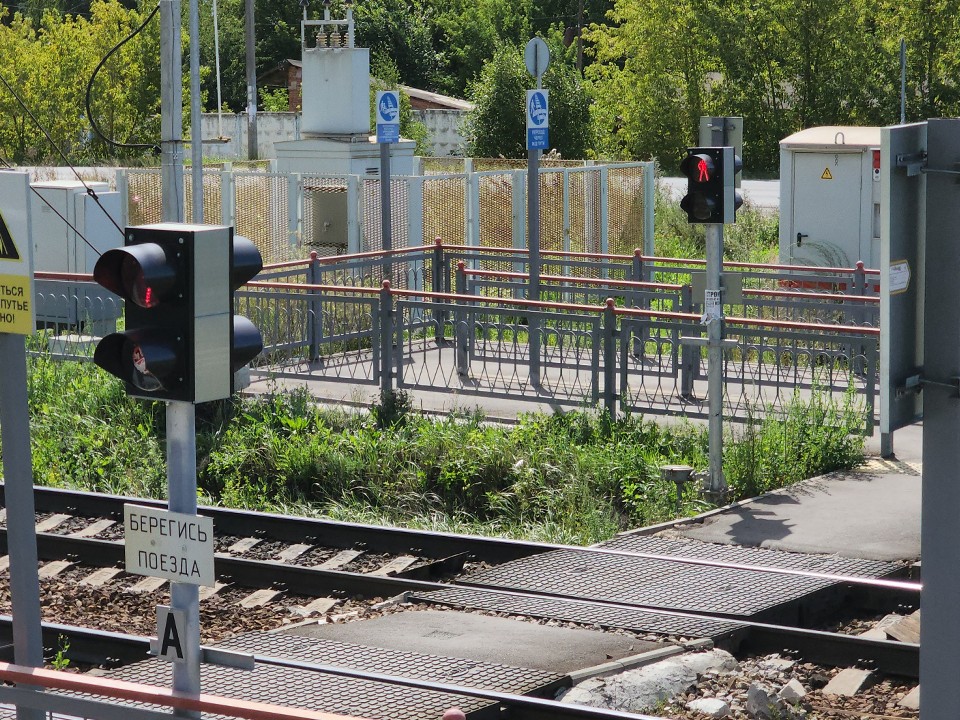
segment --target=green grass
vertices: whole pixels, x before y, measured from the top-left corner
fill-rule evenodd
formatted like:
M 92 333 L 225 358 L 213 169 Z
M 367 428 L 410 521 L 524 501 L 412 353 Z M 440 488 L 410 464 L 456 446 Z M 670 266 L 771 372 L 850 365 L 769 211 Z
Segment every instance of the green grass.
M 681 463 L 705 470 L 708 444 L 705 428 L 682 422 L 661 425 L 636 415 L 612 422 L 604 414 L 588 411 L 523 415 L 515 426 L 490 425 L 477 413 L 432 420 L 411 411 L 416 399 L 402 392 L 385 398 L 369 412 L 319 409 L 304 391 L 198 405 L 198 482 L 201 501 L 227 506 L 567 543 L 592 543 L 622 530 L 700 512 L 710 507 L 690 490 L 677 506 L 674 484 L 660 480 L 660 465 Z M 34 474 L 38 484 L 159 498 L 165 495 L 163 405 L 127 399 L 120 383 L 88 363 L 56 362 L 41 354 L 29 361 L 29 399 L 32 417 Z M 785 421 L 765 420 L 731 434 L 725 449 L 725 472 L 737 498 L 787 484 L 804 476 L 853 465 L 862 459 L 862 438 L 850 432 L 864 421 L 851 399 L 840 406 L 817 394 L 808 402 L 795 398 Z
M 758 263 L 777 263 L 779 250 L 779 214 L 757 209 L 746 203 L 736 212 L 736 223 L 724 225 L 724 260 Z M 660 257 L 705 259 L 705 226 L 688 222 L 687 216 L 676 200 L 669 198 L 663 190 L 658 187 L 655 204 L 656 225 L 654 242 L 655 254 Z M 661 283 L 672 281 L 660 278 Z

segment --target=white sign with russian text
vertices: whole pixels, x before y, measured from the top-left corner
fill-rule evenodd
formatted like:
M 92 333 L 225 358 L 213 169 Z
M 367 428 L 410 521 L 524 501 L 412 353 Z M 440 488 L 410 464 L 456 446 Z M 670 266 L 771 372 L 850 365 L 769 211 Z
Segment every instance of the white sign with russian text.
M 160 509 L 130 504 L 124 504 L 125 548 L 125 569 L 128 573 L 163 578 L 176 582 L 211 587 L 215 585 L 213 532 L 213 518 L 172 512 Z

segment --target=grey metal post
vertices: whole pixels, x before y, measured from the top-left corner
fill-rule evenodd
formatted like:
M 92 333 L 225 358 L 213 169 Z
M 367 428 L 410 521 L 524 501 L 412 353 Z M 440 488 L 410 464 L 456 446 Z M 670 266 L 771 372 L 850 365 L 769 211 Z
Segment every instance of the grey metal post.
M 454 322 L 455 351 L 457 372 L 461 378 L 466 378 L 469 374 L 469 343 L 471 335 L 468 331 L 468 321 L 466 312 L 460 309 L 461 300 L 458 296 Z M 466 296 L 468 292 L 465 262 L 460 261 L 457 266 L 455 284 L 455 292 L 459 296 Z
M 166 405 L 168 508 L 172 512 L 196 515 L 197 508 L 196 455 L 196 425 L 194 404 L 186 402 L 172 401 Z M 198 695 L 201 688 L 200 663 L 199 586 L 185 583 L 171 582 L 171 608 L 184 611 L 186 619 L 186 636 L 183 640 L 184 663 L 173 663 L 173 690 Z M 198 712 L 176 711 L 176 716 L 200 718 Z
M 617 420 L 616 375 L 617 364 L 616 345 L 616 326 L 615 301 L 611 298 L 607 298 L 603 316 L 603 394 L 604 406 L 611 421 Z
M 391 280 L 392 268 L 392 257 L 388 254 L 392 249 L 392 228 L 391 195 L 390 191 L 391 181 L 390 156 L 390 143 L 380 143 L 380 185 L 381 207 L 382 241 L 382 249 L 386 255 L 382 270 L 384 279 Z
M 540 150 L 528 150 L 527 188 L 527 217 L 529 268 L 529 299 L 535 302 L 540 300 L 540 207 L 539 172 Z M 528 325 L 529 341 L 528 339 L 530 381 L 534 386 L 541 383 L 539 318 L 529 315 Z
M 258 159 L 258 146 L 257 119 L 256 115 L 257 105 L 256 64 L 255 39 L 255 13 L 254 0 L 245 0 L 245 35 L 248 125 L 248 159 L 253 160 Z
M 190 88 L 191 136 L 192 218 L 194 223 L 200 224 L 204 223 L 203 172 L 203 154 L 201 120 L 202 116 L 200 84 L 199 37 L 199 0 L 189 0 L 189 40 Z
M 183 192 L 182 96 L 181 91 L 182 72 L 180 0 L 161 0 L 161 168 L 162 190 L 162 220 L 170 222 L 184 222 Z
M 700 358 L 700 348 L 680 341 L 681 331 L 679 328 L 673 331 L 674 347 L 674 353 L 679 355 L 680 365 L 680 397 L 689 398 L 693 395 L 693 385 L 696 372 L 696 366 Z M 680 311 L 687 313 L 692 312 L 692 287 L 688 284 L 683 286 L 680 291 Z
M 319 359 L 319 343 L 323 333 L 322 318 L 322 297 L 318 291 L 310 291 L 308 303 L 308 328 L 309 358 L 311 363 Z M 307 271 L 307 284 L 316 285 L 320 284 L 321 276 L 319 269 L 319 259 L 316 251 L 311 251 L 310 260 Z
M 644 215 L 643 250 L 645 255 L 655 257 L 655 162 L 648 162 L 643 165 Z M 648 278 L 636 278 L 645 280 Z
M 906 86 L 906 74 L 907 70 L 906 61 L 906 42 L 904 38 L 900 39 L 900 61 L 901 75 L 900 98 L 900 123 L 905 124 Z
M 716 498 L 726 493 L 727 487 L 722 468 L 723 432 L 722 416 L 723 406 L 723 346 L 723 308 L 720 296 L 723 247 L 723 224 L 707 224 L 706 229 L 706 284 L 704 314 L 707 327 L 708 355 L 709 474 L 707 491 Z
M 21 335 L 0 333 L 0 360 L 4 368 L 0 382 L 0 431 L 3 447 L 3 470 L 7 508 L 17 511 L 7 513 L 8 546 L 17 550 L 9 553 L 10 590 L 13 619 L 14 660 L 20 665 L 42 667 L 43 663 L 39 584 L 37 569 L 37 553 L 28 407 L 25 340 Z M 46 715 L 40 710 L 18 707 L 17 720 L 42 720 Z
M 926 214 L 923 329 L 923 424 L 922 457 L 923 464 L 921 541 L 923 566 L 922 620 L 920 643 L 920 696 L 924 720 L 956 720 L 960 715 L 960 695 L 956 691 L 960 678 L 960 624 L 955 620 L 960 599 L 960 557 L 952 540 L 960 512 L 960 483 L 956 482 L 960 458 L 960 400 L 957 396 L 957 371 L 960 358 L 960 307 L 956 300 L 956 279 L 960 269 L 960 255 L 956 251 L 956 229 L 960 220 L 960 209 L 956 202 L 956 170 L 960 157 L 960 121 L 953 119 L 932 119 L 927 122 L 926 206 L 918 211 Z
M 393 380 L 393 361 L 394 321 L 394 312 L 389 280 L 384 280 L 379 295 L 380 341 L 380 359 L 381 375 L 380 380 L 381 394 L 386 395 L 393 392 L 394 387 Z

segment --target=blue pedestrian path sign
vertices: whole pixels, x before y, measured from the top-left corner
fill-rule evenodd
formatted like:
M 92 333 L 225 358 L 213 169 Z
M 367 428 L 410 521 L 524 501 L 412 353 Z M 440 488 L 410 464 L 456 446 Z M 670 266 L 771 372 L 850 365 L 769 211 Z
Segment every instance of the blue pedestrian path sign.
M 400 117 L 399 96 L 398 91 L 377 91 L 376 98 L 376 131 L 378 143 L 397 143 L 400 139 Z
M 545 150 L 549 148 L 549 106 L 548 91 L 544 89 L 527 90 L 526 101 L 526 118 L 527 140 L 526 146 L 528 150 Z

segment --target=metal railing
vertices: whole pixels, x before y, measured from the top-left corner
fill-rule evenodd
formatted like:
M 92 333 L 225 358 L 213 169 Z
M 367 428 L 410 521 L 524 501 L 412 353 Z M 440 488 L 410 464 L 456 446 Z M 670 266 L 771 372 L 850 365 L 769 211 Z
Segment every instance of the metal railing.
M 646 282 L 643 256 L 591 256 L 573 253 L 544 253 L 544 266 L 572 274 L 541 274 L 540 301 L 529 301 L 525 252 L 438 245 L 379 253 L 285 264 L 283 282 L 254 282 L 238 296 L 250 309 L 280 299 L 304 309 L 277 313 L 311 318 L 297 342 L 285 344 L 288 355 L 265 354 L 256 371 L 279 376 L 374 385 L 382 391 L 407 390 L 536 401 L 575 406 L 602 404 L 609 411 L 706 417 L 705 352 L 694 343 L 703 336 L 702 301 L 697 302 L 689 276 L 698 266 L 658 268 L 687 283 Z M 726 417 L 737 421 L 782 411 L 796 393 L 857 394 L 869 419 L 875 417 L 879 343 L 876 273 L 863 268 L 831 269 L 766 266 L 732 267 L 729 280 L 744 286 L 735 302 L 726 304 L 724 371 Z M 411 278 L 403 288 L 382 281 L 392 275 Z M 530 358 L 531 347 L 540 347 L 538 358 Z M 483 269 L 490 266 L 511 267 L 506 271 Z
M 614 416 L 622 412 L 706 418 L 706 378 L 702 298 L 696 297 L 696 262 L 623 255 L 544 252 L 539 300 L 530 300 L 526 252 L 517 250 L 446 246 L 438 241 L 433 245 L 336 257 L 319 257 L 273 264 L 236 294 L 236 311 L 249 317 L 263 332 L 265 349 L 251 368 L 255 376 L 368 386 L 380 392 L 411 391 L 539 402 L 559 406 L 602 406 Z M 863 407 L 871 433 L 876 412 L 879 343 L 877 273 L 863 268 L 802 268 L 782 266 L 732 265 L 726 268 L 725 343 L 723 366 L 725 418 L 742 421 L 784 411 L 796 394 L 856 395 Z M 102 331 L 119 317 L 120 306 L 84 276 L 42 275 L 45 306 L 66 304 L 74 319 L 92 312 L 90 325 Z M 68 322 L 48 340 L 52 351 L 73 358 L 89 356 L 91 344 L 70 334 Z

